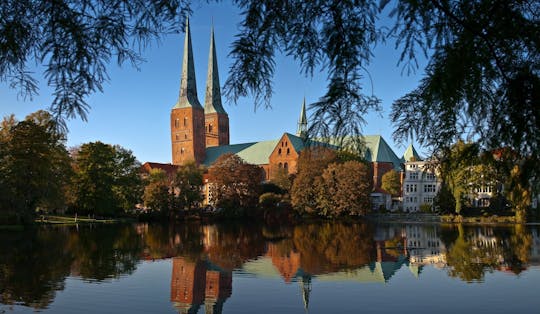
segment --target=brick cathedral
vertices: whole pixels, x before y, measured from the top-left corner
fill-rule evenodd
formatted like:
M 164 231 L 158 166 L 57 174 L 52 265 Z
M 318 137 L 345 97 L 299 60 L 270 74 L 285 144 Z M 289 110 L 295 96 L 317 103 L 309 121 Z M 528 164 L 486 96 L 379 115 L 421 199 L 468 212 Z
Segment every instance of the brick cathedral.
M 266 180 L 273 178 L 275 174 L 284 169 L 289 173 L 295 173 L 297 169 L 297 161 L 302 150 L 307 146 L 304 135 L 307 129 L 307 121 L 305 99 L 301 107 L 296 134 L 285 132 L 279 139 L 235 144 L 230 145 L 229 117 L 222 104 L 213 27 L 210 36 L 210 44 L 204 108 L 198 100 L 190 29 L 188 20 L 186 25 L 180 89 L 178 99 L 171 111 L 170 118 L 172 153 L 172 164 L 165 164 L 148 162 L 143 165 L 145 172 L 154 169 L 162 169 L 171 176 L 176 171 L 176 167 L 190 161 L 194 161 L 198 164 L 207 167 L 211 166 L 218 157 L 226 153 L 236 154 L 248 163 L 260 166 L 264 171 L 264 176 Z M 366 135 L 364 139 L 366 149 L 364 153 L 364 158 L 371 163 L 373 178 L 373 185 L 375 189 L 380 188 L 382 175 L 391 169 L 401 170 L 402 163 L 410 158 L 411 150 L 418 157 L 411 145 L 402 157 L 398 157 L 381 135 Z

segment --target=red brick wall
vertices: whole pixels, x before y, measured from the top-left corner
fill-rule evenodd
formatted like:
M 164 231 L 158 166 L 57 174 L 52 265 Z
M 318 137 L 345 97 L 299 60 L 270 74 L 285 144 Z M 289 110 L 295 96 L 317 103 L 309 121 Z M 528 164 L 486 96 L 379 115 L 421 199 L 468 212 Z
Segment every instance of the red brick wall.
M 205 125 L 206 147 L 229 145 L 229 120 L 227 114 L 211 113 L 205 115 Z
M 205 149 L 204 110 L 197 108 L 178 108 L 171 111 L 170 128 L 171 126 L 172 158 L 173 164 L 177 165 L 181 165 L 189 161 L 194 161 L 200 164 L 205 160 Z
M 290 142 L 287 136 L 283 136 L 269 157 L 269 169 L 268 178 L 271 179 L 274 177 L 280 167 L 285 169 L 285 163 L 287 166 L 288 173 L 292 174 L 297 172 L 297 165 L 299 154 L 295 150 L 293 146 Z
M 205 294 L 206 272 L 206 266 L 201 262 L 194 263 L 186 261 L 184 258 L 177 257 L 173 259 L 173 266 L 171 280 L 171 301 L 186 304 L 201 304 L 204 300 Z
M 389 171 L 393 169 L 394 169 L 394 167 L 393 163 L 389 162 L 371 162 L 373 177 L 373 188 L 381 188 L 382 180 L 382 176 Z

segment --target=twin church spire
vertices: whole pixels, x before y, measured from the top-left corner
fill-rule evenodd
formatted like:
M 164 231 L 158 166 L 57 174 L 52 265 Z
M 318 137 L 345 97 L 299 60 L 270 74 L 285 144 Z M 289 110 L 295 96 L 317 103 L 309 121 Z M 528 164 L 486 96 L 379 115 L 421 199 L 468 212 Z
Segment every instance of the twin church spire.
M 199 164 L 203 163 L 206 156 L 206 147 L 225 145 L 229 145 L 229 123 L 228 116 L 222 105 L 213 26 L 211 32 L 208 70 L 204 110 L 198 99 L 189 20 L 187 17 L 186 22 L 181 82 L 178 100 L 171 110 L 171 135 L 173 164 L 181 165 L 189 161 L 194 161 Z
M 178 100 L 174 108 L 198 107 L 202 108 L 197 95 L 197 89 L 193 55 L 191 35 L 188 18 L 186 18 L 186 24 L 184 46 L 184 52 L 182 66 L 182 72 L 179 96 Z M 227 114 L 222 105 L 218 66 L 217 59 L 214 36 L 214 30 L 212 25 L 210 39 L 210 45 L 208 63 L 208 71 L 206 84 L 205 105 L 204 107 L 205 113 L 216 113 Z

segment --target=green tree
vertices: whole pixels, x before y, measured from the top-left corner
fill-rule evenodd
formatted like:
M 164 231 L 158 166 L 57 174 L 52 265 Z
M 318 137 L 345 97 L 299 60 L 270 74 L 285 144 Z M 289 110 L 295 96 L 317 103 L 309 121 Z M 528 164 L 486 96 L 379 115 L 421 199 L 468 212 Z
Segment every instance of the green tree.
M 170 186 L 168 180 L 167 174 L 163 170 L 159 169 L 152 169 L 149 174 L 146 180 L 146 184 L 144 190 L 143 198 L 144 206 L 152 211 L 156 211 L 161 213 L 163 215 L 168 217 L 171 205 L 171 199 Z
M 18 222 L 31 222 L 37 209 L 50 211 L 63 210 L 65 202 L 64 191 L 70 176 L 69 156 L 65 147 L 65 135 L 57 132 L 55 123 L 49 114 L 42 110 L 28 116 L 24 121 L 18 122 L 12 116 L 8 117 L 2 122 L 0 136 L 0 186 L 4 192 L 0 198 L 0 207 L 8 216 L 14 214 Z
M 446 213 L 451 213 L 455 212 L 456 204 L 455 198 L 452 193 L 449 189 L 447 184 L 443 182 L 433 201 L 433 205 L 436 211 Z
M 238 156 L 233 154 L 222 154 L 208 170 L 210 186 L 210 195 L 211 201 L 218 206 L 233 210 L 254 208 L 258 203 L 262 179 L 263 181 L 263 173 L 261 168 L 257 166 L 248 164 Z
M 446 150 L 440 162 L 442 180 L 445 182 L 455 201 L 455 212 L 460 214 L 462 208 L 466 202 L 468 194 L 472 192 L 470 184 L 475 177 L 472 175 L 473 167 L 479 164 L 479 149 L 477 144 L 473 143 L 466 143 L 461 140 Z
M 381 187 L 388 192 L 394 196 L 398 196 L 400 194 L 401 190 L 401 186 L 400 177 L 398 173 L 393 169 L 385 173 L 382 177 L 382 182 Z
M 347 215 L 363 215 L 367 214 L 370 207 L 370 194 L 372 187 L 372 182 L 369 168 L 366 164 L 356 161 L 348 161 L 343 163 L 332 163 L 324 170 L 319 180 L 316 180 L 316 195 L 317 209 L 320 215 L 331 217 Z
M 540 169 L 540 112 L 537 108 L 540 96 L 538 15 L 540 4 L 536 0 L 513 1 L 474 0 L 432 1 L 401 0 L 334 1 L 235 0 L 234 4 L 241 10 L 243 19 L 231 51 L 233 62 L 225 87 L 226 95 L 234 101 L 252 94 L 257 105 L 270 105 L 276 53 L 281 52 L 297 60 L 303 73 L 309 76 L 321 70 L 328 74 L 328 86 L 324 95 L 312 105 L 313 120 L 308 132 L 314 137 L 346 139 L 348 135 L 361 133 L 367 111 L 379 109 L 380 99 L 364 88 L 365 70 L 371 61 L 375 45 L 385 40 L 397 38 L 395 46 L 400 53 L 399 62 L 407 72 L 417 70 L 419 53 L 428 59 L 425 76 L 416 89 L 394 102 L 391 117 L 396 126 L 394 136 L 401 142 L 412 136 L 435 151 L 452 144 L 459 138 L 478 138 L 483 149 L 510 147 L 522 158 L 531 158 L 534 167 L 525 175 L 538 181 Z M 91 93 L 102 90 L 108 62 L 114 57 L 119 64 L 127 61 L 136 66 L 141 60 L 139 49 L 164 33 L 179 29 L 192 1 L 163 1 L 147 3 L 118 0 L 103 2 L 94 0 L 42 2 L 7 0 L 0 4 L 0 68 L 0 79 L 20 88 L 24 95 L 34 95 L 37 90 L 37 81 L 28 73 L 27 64 L 36 62 L 45 64 L 44 75 L 48 84 L 55 89 L 52 109 L 59 116 L 84 118 L 88 106 L 84 99 Z M 377 25 L 377 19 L 384 17 L 390 21 L 390 27 Z
M 75 152 L 74 161 L 74 199 L 73 210 L 78 213 L 105 216 L 112 216 L 133 208 L 140 198 L 142 193 L 142 185 L 139 173 L 140 165 L 133 156 L 131 152 L 120 147 L 102 143 L 98 141 L 84 144 Z
M 203 169 L 194 162 L 189 162 L 179 167 L 176 174 L 173 184 L 175 195 L 175 203 L 174 210 L 187 210 L 199 205 L 203 198 L 202 190 L 203 184 Z

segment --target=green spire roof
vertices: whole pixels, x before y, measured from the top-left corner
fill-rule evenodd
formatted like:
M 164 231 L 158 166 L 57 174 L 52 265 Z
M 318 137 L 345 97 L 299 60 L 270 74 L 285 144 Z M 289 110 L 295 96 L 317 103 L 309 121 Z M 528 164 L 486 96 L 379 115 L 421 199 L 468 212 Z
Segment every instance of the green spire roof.
M 189 18 L 186 17 L 186 23 L 184 47 L 184 52 L 182 68 L 182 75 L 179 96 L 178 100 L 173 109 L 180 108 L 186 108 L 193 107 L 202 109 L 197 96 L 197 91 L 193 56 L 191 38 L 189 23 Z
M 412 144 L 412 142 L 407 148 L 402 158 L 404 162 L 413 161 L 418 161 L 422 160 Z
M 208 64 L 208 69 L 206 86 L 205 105 L 204 109 L 206 114 L 211 113 L 216 113 L 227 114 L 222 106 L 218 67 L 215 47 L 214 34 L 214 30 L 212 25 L 210 40 L 210 44 Z
M 307 129 L 307 121 L 305 103 L 305 96 L 304 98 L 299 119 L 298 122 L 297 132 L 296 135 L 302 137 L 303 137 L 306 135 Z

